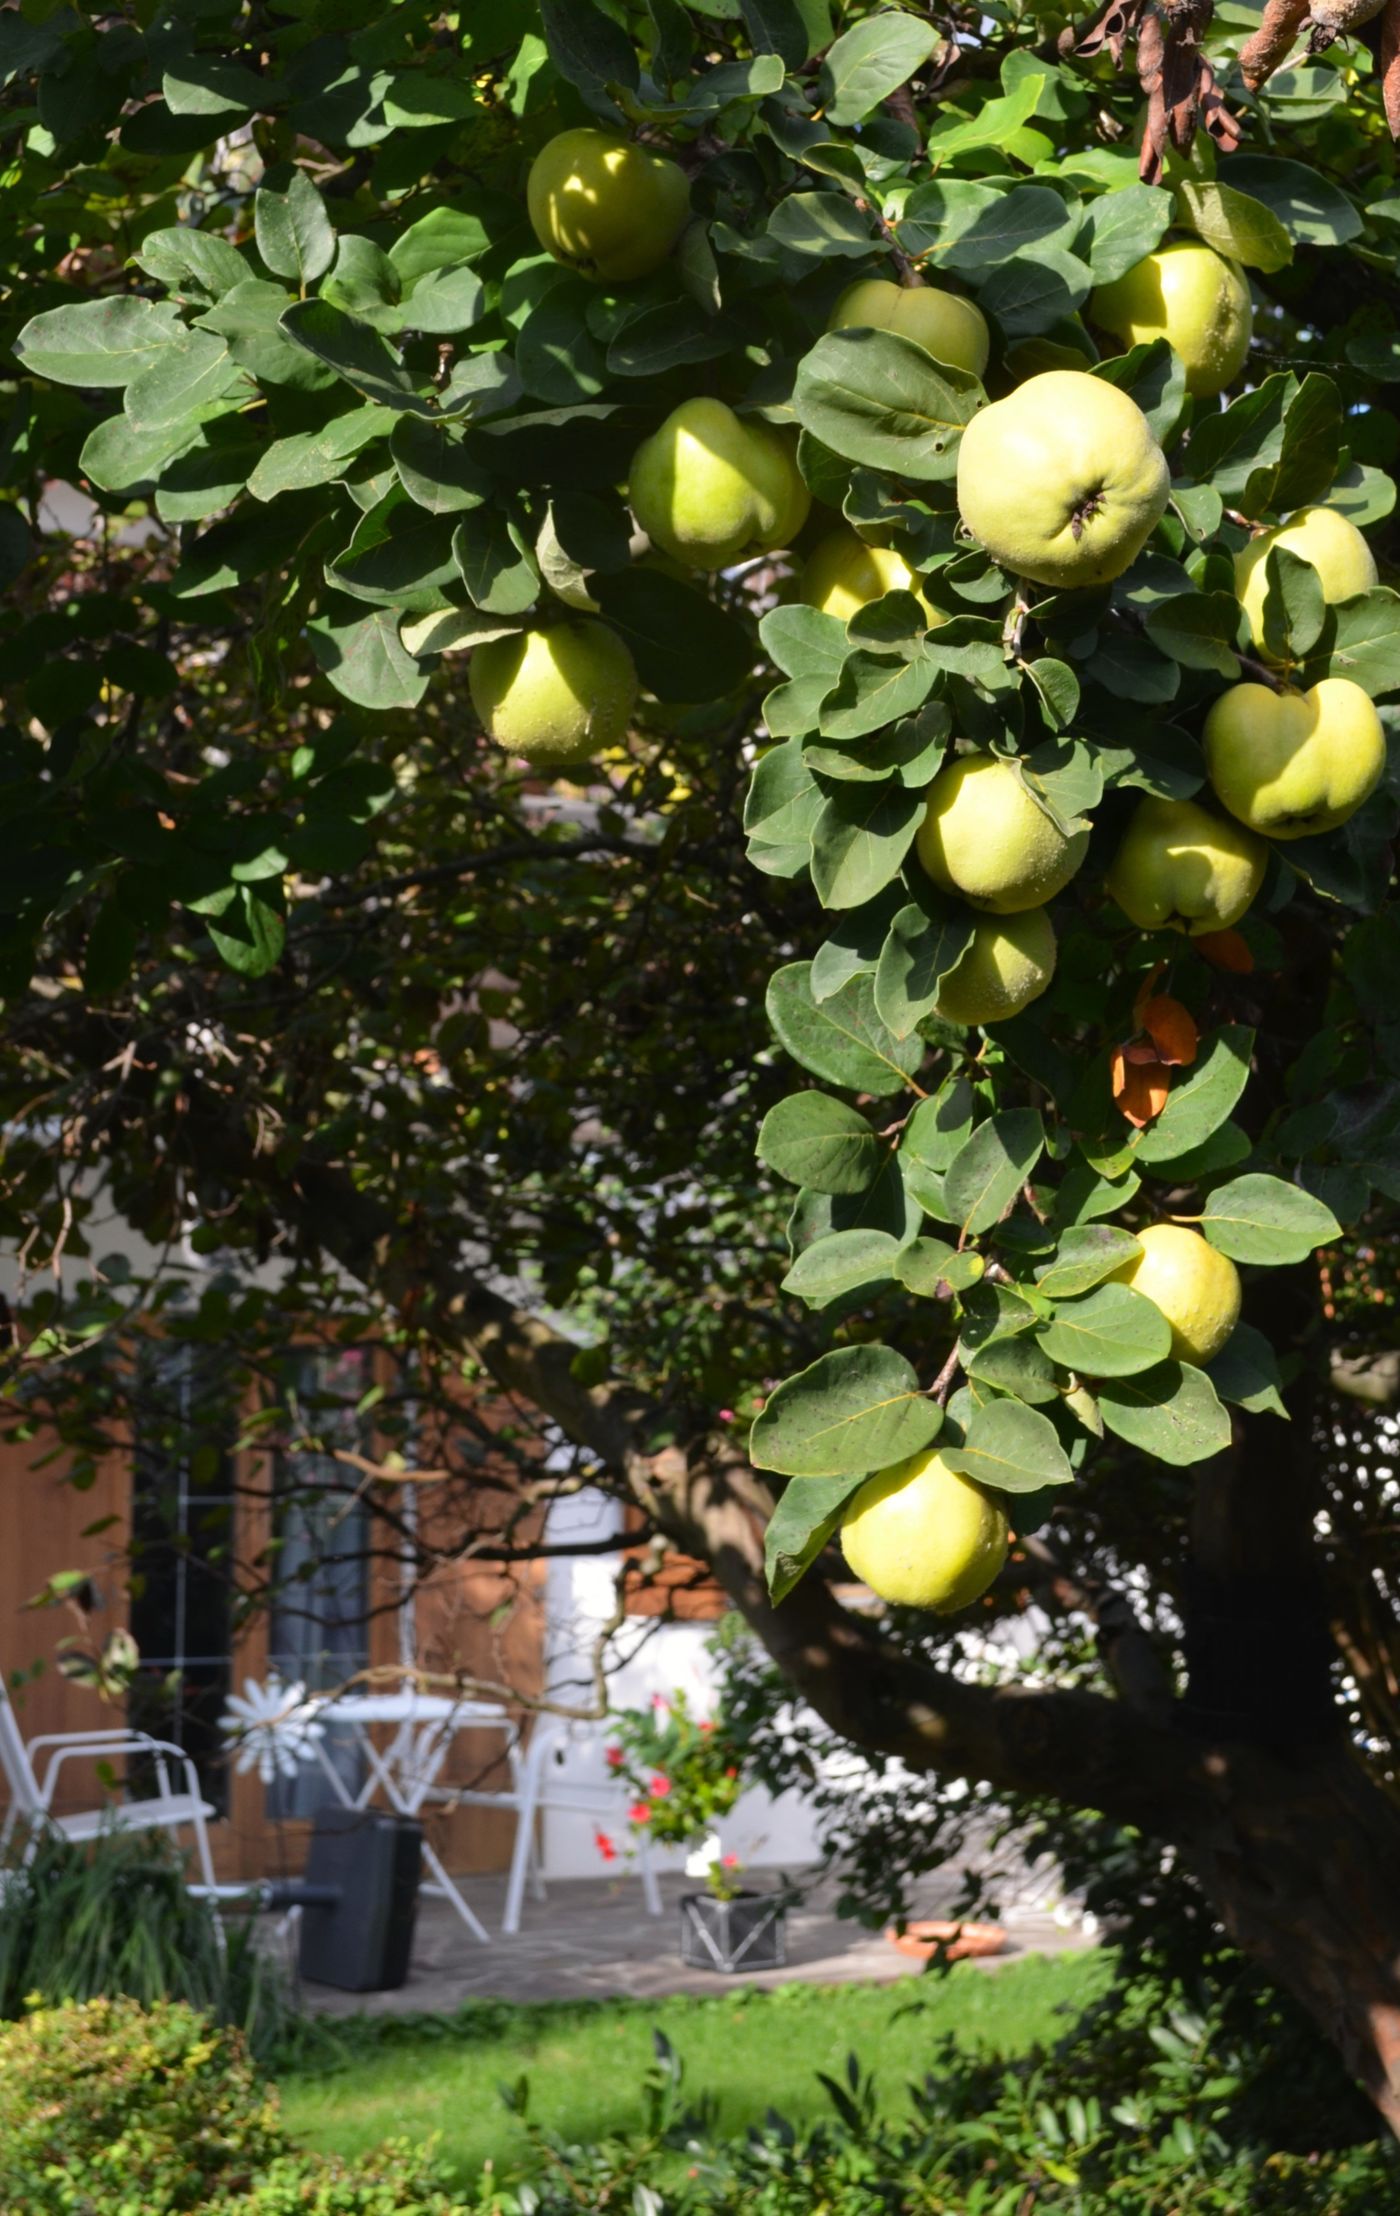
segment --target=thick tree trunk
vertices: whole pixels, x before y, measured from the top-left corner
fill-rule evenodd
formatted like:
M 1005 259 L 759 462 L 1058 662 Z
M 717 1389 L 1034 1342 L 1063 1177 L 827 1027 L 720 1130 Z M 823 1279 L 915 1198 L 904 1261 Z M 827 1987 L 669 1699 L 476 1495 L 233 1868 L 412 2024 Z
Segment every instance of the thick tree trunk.
M 1297 1770 L 1272 1762 L 1262 1771 L 1254 1757 L 1233 1766 L 1226 1749 L 1216 1751 L 1222 1774 L 1221 1820 L 1200 1837 L 1183 1836 L 1182 1849 L 1233 1942 L 1300 2002 L 1370 2096 L 1393 2134 L 1400 2138 L 1400 1810 L 1370 1782 L 1347 1750 L 1340 1748 Z

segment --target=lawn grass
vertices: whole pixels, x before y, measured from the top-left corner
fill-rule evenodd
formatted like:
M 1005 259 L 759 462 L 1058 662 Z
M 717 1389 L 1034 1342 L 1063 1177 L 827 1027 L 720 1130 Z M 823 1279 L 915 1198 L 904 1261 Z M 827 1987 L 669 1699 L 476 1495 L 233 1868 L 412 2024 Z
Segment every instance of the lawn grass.
M 529 2074 L 533 2117 L 579 2141 L 630 2131 L 642 2122 L 641 2080 L 652 2058 L 652 2031 L 662 2030 L 683 2061 L 687 2094 L 715 2098 L 721 2132 L 737 2132 L 760 2120 L 770 2104 L 795 2121 L 827 2108 L 814 2072 L 840 2072 L 850 2051 L 875 2071 L 890 2111 L 903 2111 L 942 2036 L 1010 2058 L 1052 2037 L 1110 1981 L 1113 1957 L 1100 1951 L 1029 1957 L 993 1972 L 962 1964 L 942 1978 L 833 1987 L 794 1984 L 770 1991 L 739 1986 L 713 1996 L 534 2004 L 472 2003 L 450 2018 L 379 2018 L 333 2026 L 340 2055 L 279 2077 L 286 2122 L 303 2141 L 320 2150 L 356 2154 L 389 2136 L 441 2136 L 444 2156 L 460 2180 L 474 2176 L 488 2156 L 501 2168 L 516 2165 L 526 2145 L 523 2126 L 500 2102 L 499 2088 Z

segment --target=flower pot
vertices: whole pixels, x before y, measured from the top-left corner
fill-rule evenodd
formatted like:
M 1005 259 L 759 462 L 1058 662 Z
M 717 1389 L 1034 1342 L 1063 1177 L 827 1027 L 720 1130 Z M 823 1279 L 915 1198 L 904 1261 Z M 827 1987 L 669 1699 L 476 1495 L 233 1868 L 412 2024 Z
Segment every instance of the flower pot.
M 785 1964 L 785 1903 L 783 1894 L 742 1892 L 724 1901 L 708 1893 L 692 1893 L 681 1896 L 681 1953 L 684 1964 L 728 1973 L 780 1967 Z
M 908 1923 L 902 1931 L 893 1926 L 886 1928 L 885 1936 L 899 1951 L 916 1959 L 926 1961 L 936 1953 L 949 1961 L 1000 1954 L 1006 1946 L 1007 1936 L 1004 1928 L 991 1924 L 935 1920 L 921 1920 Z

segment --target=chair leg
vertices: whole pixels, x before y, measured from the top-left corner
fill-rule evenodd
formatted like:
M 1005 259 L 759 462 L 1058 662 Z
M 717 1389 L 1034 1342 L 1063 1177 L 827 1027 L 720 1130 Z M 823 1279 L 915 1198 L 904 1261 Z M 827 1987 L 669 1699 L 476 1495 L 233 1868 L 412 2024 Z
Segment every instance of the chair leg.
M 196 1851 L 203 1882 L 212 1887 L 216 1882 L 206 1822 L 202 1812 L 196 1811 L 191 1820 L 196 1842 Z
M 652 1864 L 647 1841 L 643 1838 L 639 1850 L 639 1869 L 647 1911 L 655 1918 L 665 1913 L 655 1869 Z
M 547 1889 L 543 1871 L 543 1854 L 542 1845 L 533 1823 L 530 1829 L 530 1847 L 528 1877 L 531 1896 L 537 1902 L 544 1903 L 547 1899 Z
M 521 1791 L 502 1924 L 502 1936 L 514 1936 L 518 1934 L 527 1879 L 536 1856 L 535 1842 L 536 1793 L 528 1779 Z

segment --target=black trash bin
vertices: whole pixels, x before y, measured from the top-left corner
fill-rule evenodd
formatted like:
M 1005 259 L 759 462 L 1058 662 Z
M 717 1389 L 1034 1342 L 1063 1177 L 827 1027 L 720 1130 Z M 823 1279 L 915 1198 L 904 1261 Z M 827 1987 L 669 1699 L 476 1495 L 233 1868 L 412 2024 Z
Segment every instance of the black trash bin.
M 354 1993 L 400 1989 L 407 1977 L 416 1916 L 423 1832 L 420 1823 L 396 1813 L 372 1809 L 354 1809 L 331 1803 L 317 1809 L 303 1883 L 307 1890 L 324 1889 L 327 1899 L 308 1901 L 302 1908 L 299 1963 L 303 1978 Z

